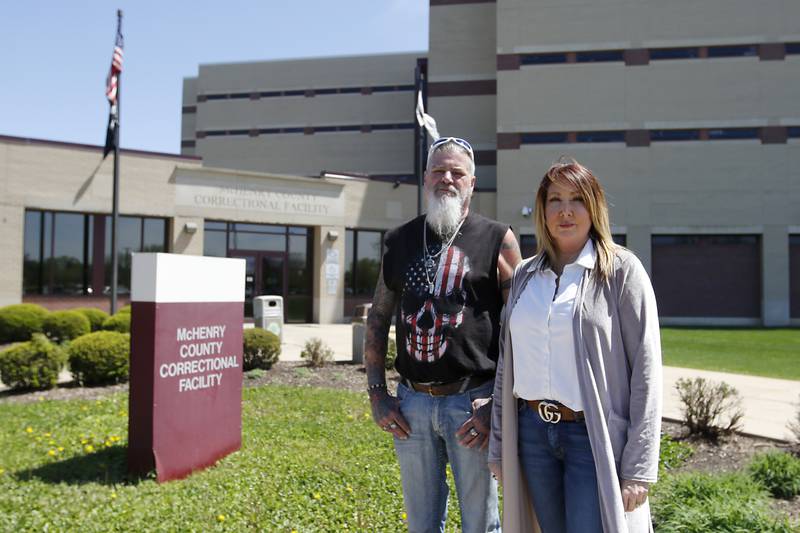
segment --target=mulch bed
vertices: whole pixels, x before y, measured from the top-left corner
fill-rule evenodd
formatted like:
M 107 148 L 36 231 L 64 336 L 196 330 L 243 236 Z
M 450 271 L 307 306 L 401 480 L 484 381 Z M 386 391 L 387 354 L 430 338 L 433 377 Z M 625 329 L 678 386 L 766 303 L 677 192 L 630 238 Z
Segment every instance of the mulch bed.
M 689 442 L 695 450 L 693 456 L 676 471 L 699 471 L 713 473 L 730 472 L 742 469 L 750 460 L 754 454 L 775 449 L 790 450 L 790 445 L 772 440 L 748 435 L 735 434 L 723 438 L 717 443 L 688 439 L 685 435 L 685 428 L 677 422 L 664 421 L 663 426 L 664 431 L 675 438 Z M 366 394 L 366 375 L 362 365 L 348 362 L 337 362 L 321 368 L 310 368 L 306 362 L 278 362 L 262 376 L 254 379 L 245 377 L 244 387 L 255 387 L 267 384 L 275 384 L 304 387 L 324 387 Z M 0 403 L 33 402 L 44 400 L 64 400 L 75 399 L 92 400 L 118 392 L 127 391 L 129 385 L 123 384 L 106 387 L 80 387 L 70 382 L 52 390 L 23 393 L 8 391 L 0 392 Z M 791 500 L 774 500 L 775 509 L 788 514 L 795 520 L 800 520 L 800 496 Z M 392 390 L 400 378 L 395 371 L 388 371 L 386 376 Z

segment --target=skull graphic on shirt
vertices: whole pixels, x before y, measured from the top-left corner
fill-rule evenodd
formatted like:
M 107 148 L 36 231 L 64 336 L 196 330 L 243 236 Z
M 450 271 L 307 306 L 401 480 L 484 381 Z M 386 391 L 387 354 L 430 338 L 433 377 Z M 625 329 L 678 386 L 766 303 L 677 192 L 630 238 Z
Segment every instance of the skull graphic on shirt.
M 424 257 L 410 266 L 406 276 L 405 288 L 401 301 L 401 318 L 405 324 L 406 334 L 405 344 L 407 353 L 417 361 L 431 363 L 440 359 L 445 353 L 454 330 L 462 324 L 466 299 L 466 291 L 464 287 L 464 278 L 470 270 L 468 257 L 457 246 L 451 246 L 439 256 L 438 264 L 429 270 L 427 278 L 425 272 L 426 267 Z M 428 278 L 433 284 L 433 290 L 429 291 Z

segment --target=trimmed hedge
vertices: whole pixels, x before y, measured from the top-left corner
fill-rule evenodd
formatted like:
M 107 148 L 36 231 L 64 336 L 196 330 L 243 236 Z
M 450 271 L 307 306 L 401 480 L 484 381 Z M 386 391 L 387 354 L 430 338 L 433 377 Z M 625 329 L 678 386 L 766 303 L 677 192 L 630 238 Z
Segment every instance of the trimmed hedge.
M 279 337 L 273 333 L 260 328 L 244 329 L 243 336 L 243 368 L 244 372 L 255 369 L 263 369 L 268 370 L 279 358 L 281 351 L 281 345 Z
M 89 307 L 85 307 L 83 308 L 77 308 L 73 310 L 83 314 L 90 322 L 92 332 L 101 330 L 104 322 L 110 315 L 101 309 Z
M 130 342 L 130 334 L 113 331 L 99 331 L 82 336 L 70 343 L 68 350 L 70 368 L 76 380 L 83 385 L 99 385 L 119 383 L 127 381 L 129 376 Z
M 43 321 L 43 330 L 47 337 L 56 342 L 62 342 L 74 339 L 91 332 L 91 324 L 88 318 L 83 314 L 74 310 L 61 310 L 50 313 Z
M 0 353 L 0 378 L 6 385 L 15 390 L 36 389 L 47 389 L 54 388 L 57 384 L 59 374 L 66 361 L 66 357 L 62 349 L 48 340 L 43 334 L 34 333 L 32 340 L 13 345 Z
M 130 333 L 131 325 L 131 316 L 130 312 L 125 312 L 121 311 L 116 314 L 106 319 L 102 325 L 102 329 L 108 331 L 113 331 L 121 333 Z
M 34 304 L 14 304 L 0 308 L 0 343 L 5 343 L 31 340 L 33 333 L 41 333 L 45 317 L 49 314 L 48 310 L 41 306 Z

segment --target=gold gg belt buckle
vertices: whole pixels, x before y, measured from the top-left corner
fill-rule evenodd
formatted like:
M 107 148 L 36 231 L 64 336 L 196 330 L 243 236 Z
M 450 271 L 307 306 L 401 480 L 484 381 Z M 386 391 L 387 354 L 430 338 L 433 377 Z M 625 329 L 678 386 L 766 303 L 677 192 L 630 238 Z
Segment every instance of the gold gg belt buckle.
M 556 424 L 561 420 L 561 413 L 558 406 L 552 403 L 542 401 L 538 405 L 538 412 L 541 419 L 546 422 Z

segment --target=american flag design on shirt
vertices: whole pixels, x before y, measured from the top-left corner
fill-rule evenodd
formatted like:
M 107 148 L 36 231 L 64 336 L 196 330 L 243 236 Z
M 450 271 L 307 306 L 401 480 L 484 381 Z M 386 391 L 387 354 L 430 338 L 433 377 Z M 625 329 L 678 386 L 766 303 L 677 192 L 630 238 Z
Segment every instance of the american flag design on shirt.
M 464 278 L 470 272 L 469 259 L 459 247 L 452 246 L 439 256 L 438 262 L 433 264 L 426 275 L 424 256 L 411 263 L 406 273 L 403 293 L 401 299 L 401 317 L 405 325 L 406 333 L 406 352 L 419 362 L 433 363 L 445 355 L 448 347 L 448 340 L 462 323 L 466 294 L 464 287 Z M 428 278 L 434 283 L 431 293 Z

